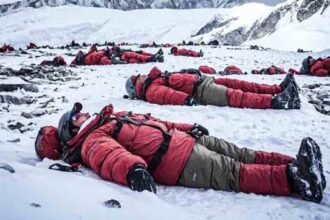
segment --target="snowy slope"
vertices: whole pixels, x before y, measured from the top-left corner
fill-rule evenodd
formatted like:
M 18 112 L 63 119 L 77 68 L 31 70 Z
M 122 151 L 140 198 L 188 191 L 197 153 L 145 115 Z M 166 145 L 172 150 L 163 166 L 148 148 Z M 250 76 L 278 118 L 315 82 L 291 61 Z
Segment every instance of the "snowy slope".
M 295 23 L 290 25 L 287 25 L 288 22 L 283 21 L 279 26 L 276 32 L 270 35 L 264 37 L 260 39 L 247 42 L 245 44 L 256 44 L 267 47 L 270 47 L 282 50 L 291 50 L 295 51 L 299 48 L 303 48 L 305 50 L 314 50 L 319 51 L 330 47 L 330 10 L 325 10 L 323 14 L 318 13 L 314 15 L 310 18 L 299 23 Z
M 67 219 L 73 220 L 90 219 L 132 220 L 177 219 L 206 219 L 210 220 L 225 219 L 330 219 L 330 191 L 328 186 L 324 193 L 324 199 L 321 204 L 315 204 L 292 197 L 279 197 L 176 187 L 157 186 L 158 191 L 157 195 L 147 192 L 140 193 L 134 192 L 126 187 L 102 180 L 85 167 L 82 173 L 64 173 L 48 170 L 48 166 L 54 162 L 49 160 L 39 161 L 34 152 L 34 140 L 40 127 L 47 125 L 56 126 L 61 115 L 72 107 L 72 102 L 79 101 L 83 103 L 85 111 L 97 112 L 106 104 L 113 103 L 116 111 L 131 110 L 135 112 L 150 112 L 155 116 L 171 121 L 192 123 L 197 122 L 209 128 L 211 134 L 225 139 L 242 147 L 286 153 L 293 156 L 297 153 L 302 137 L 312 136 L 321 147 L 326 179 L 330 182 L 330 117 L 316 112 L 313 106 L 308 103 L 305 88 L 301 94 L 302 104 L 301 110 L 286 111 L 282 110 L 259 110 L 209 106 L 161 106 L 140 101 L 132 101 L 123 99 L 125 79 L 133 73 L 146 73 L 156 64 L 133 65 L 97 66 L 68 68 L 82 78 L 74 81 L 38 85 L 40 92 L 36 94 L 22 90 L 9 93 L 18 96 L 26 96 L 39 97 L 35 104 L 19 106 L 0 104 L 0 163 L 7 162 L 17 170 L 12 174 L 0 168 L 0 219 L 16 220 Z M 245 50 L 245 48 L 229 47 L 216 48 L 208 47 L 186 47 L 195 50 L 203 49 L 205 53 L 203 58 L 176 57 L 168 55 L 169 49 L 165 49 L 165 62 L 157 65 L 160 69 L 171 71 L 206 64 L 220 70 L 229 64 L 234 64 L 249 72 L 253 69 L 257 69 L 274 64 L 287 68 L 291 67 L 298 68 L 302 59 L 307 55 L 320 56 L 329 56 L 329 50 L 321 53 L 299 54 L 290 52 Z M 17 69 L 24 64 L 40 63 L 42 59 L 51 59 L 54 55 L 32 50 L 30 55 L 17 56 L 13 53 L 1 55 L 0 65 Z M 271 84 L 280 83 L 284 76 L 264 76 L 245 75 L 231 77 L 245 80 Z M 54 97 L 48 108 L 49 111 L 58 109 L 56 113 L 28 119 L 21 116 L 22 112 L 30 112 L 41 111 L 42 103 Z M 297 76 L 296 79 L 299 85 L 318 83 L 330 84 L 330 77 L 324 78 Z M 32 130 L 22 134 L 16 130 L 10 130 L 7 126 L 11 119 L 13 123 L 20 122 L 26 125 L 32 122 Z M 73 60 L 67 53 L 75 53 L 75 50 L 41 50 L 63 56 L 68 61 Z M 104 207 L 103 202 L 110 199 L 116 199 L 121 203 L 122 209 Z M 6 82 L 18 83 L 17 78 L 8 78 Z M 20 137 L 20 142 L 16 143 L 7 142 Z M 157 52 L 155 48 L 145 49 L 151 52 Z M 37 203 L 42 207 L 34 207 Z M 2 76 L 2 81 L 7 77 Z
M 0 17 L 0 24 L 2 28 L 0 30 L 0 44 L 5 43 L 10 43 L 16 46 L 24 47 L 28 42 L 34 42 L 39 45 L 49 44 L 52 45 L 63 45 L 63 42 L 70 42 L 74 39 L 78 42 L 97 42 L 112 41 L 121 42 L 125 41 L 133 43 L 145 43 L 155 41 L 158 43 L 177 43 L 189 38 L 194 33 L 217 13 L 222 9 L 177 10 L 163 10 L 149 9 L 124 12 L 125 11 L 97 8 L 88 8 L 76 6 L 64 6 L 54 8 L 46 7 L 38 9 L 29 8 L 21 12 L 2 17 Z

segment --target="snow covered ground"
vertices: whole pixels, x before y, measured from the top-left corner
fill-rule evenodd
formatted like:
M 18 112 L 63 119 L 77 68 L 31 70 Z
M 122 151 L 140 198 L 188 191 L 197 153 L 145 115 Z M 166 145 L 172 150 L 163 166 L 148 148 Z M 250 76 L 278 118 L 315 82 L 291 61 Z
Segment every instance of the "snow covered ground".
M 154 64 L 139 64 L 69 68 L 81 79 L 65 82 L 47 83 L 47 80 L 39 86 L 39 93 L 26 92 L 22 90 L 4 94 L 19 96 L 29 96 L 37 98 L 37 102 L 30 105 L 14 105 L 0 104 L 0 163 L 7 163 L 15 168 L 14 174 L 0 168 L 0 219 L 16 220 L 23 219 L 29 220 L 48 219 L 124 219 L 209 219 L 330 219 L 330 193 L 329 186 L 324 192 L 324 198 L 321 204 L 317 204 L 290 197 L 265 196 L 249 194 L 157 185 L 157 195 L 147 192 L 133 192 L 127 187 L 102 180 L 86 167 L 82 169 L 83 173 L 65 173 L 49 170 L 48 166 L 55 162 L 50 160 L 38 161 L 34 151 L 34 141 L 39 128 L 46 125 L 56 126 L 61 115 L 72 107 L 73 102 L 79 101 L 84 104 L 84 111 L 97 112 L 106 104 L 113 103 L 115 110 L 131 110 L 135 112 L 149 112 L 158 117 L 177 122 L 199 123 L 209 128 L 211 134 L 225 139 L 241 146 L 268 151 L 280 152 L 294 156 L 297 152 L 302 138 L 308 136 L 313 137 L 322 149 L 326 180 L 330 183 L 330 117 L 319 113 L 307 101 L 305 89 L 301 94 L 302 105 L 301 110 L 258 110 L 208 106 L 161 106 L 140 101 L 127 100 L 122 98 L 125 93 L 124 85 L 127 77 L 136 73 L 147 73 L 155 65 L 164 70 L 172 71 L 207 64 L 220 71 L 229 64 L 235 64 L 247 72 L 275 64 L 286 69 L 290 67 L 299 68 L 302 59 L 308 55 L 319 56 L 329 56 L 329 50 L 321 53 L 300 54 L 291 52 L 250 50 L 243 47 L 186 47 L 195 50 L 204 49 L 204 58 L 176 57 L 168 55 L 170 49 L 164 49 L 166 62 Z M 76 50 L 44 49 L 42 54 L 39 50 L 28 50 L 32 54 L 15 56 L 15 53 L 0 54 L 0 65 L 19 69 L 22 65 L 37 64 L 44 59 L 51 59 L 56 55 L 62 55 L 68 62 L 74 58 L 69 53 L 76 53 Z M 229 77 L 264 83 L 280 83 L 284 76 L 248 75 Z M 52 98 L 55 100 L 48 105 L 47 110 L 54 113 L 28 119 L 21 116 L 22 112 L 41 112 L 42 103 Z M 330 77 L 322 78 L 303 76 L 295 76 L 299 85 L 318 83 L 330 84 Z M 33 130 L 21 134 L 18 130 L 11 130 L 6 126 L 20 122 Z M 117 200 L 122 204 L 120 209 L 106 207 L 103 202 L 111 199 Z M 0 75 L 2 83 L 20 83 L 19 77 L 9 78 Z M 146 48 L 147 51 L 156 52 L 157 48 Z M 21 140 L 16 143 L 8 142 L 18 138 Z M 15 41 L 19 42 L 21 36 L 17 36 Z

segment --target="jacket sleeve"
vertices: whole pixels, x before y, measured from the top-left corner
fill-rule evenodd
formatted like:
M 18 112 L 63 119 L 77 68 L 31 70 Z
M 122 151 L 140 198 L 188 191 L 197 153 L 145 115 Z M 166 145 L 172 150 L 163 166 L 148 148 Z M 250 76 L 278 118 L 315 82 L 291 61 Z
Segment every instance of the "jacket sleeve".
M 328 71 L 324 68 L 322 61 L 323 60 L 317 60 L 311 67 L 311 73 L 316 76 L 326 76 L 328 75 Z
M 163 105 L 169 104 L 170 105 L 185 105 L 187 98 L 188 100 L 189 95 L 183 92 L 179 91 L 177 91 L 171 88 L 161 84 L 157 82 L 154 83 L 148 88 L 146 94 L 146 98 L 148 102 Z
M 83 144 L 81 154 L 84 163 L 90 167 L 99 175 L 104 179 L 112 181 L 124 185 L 128 185 L 127 179 L 127 175 L 130 169 L 136 164 L 141 164 L 147 167 L 146 163 L 141 157 L 134 155 L 125 149 L 125 147 L 120 144 L 114 139 L 111 136 L 112 132 L 114 131 L 115 125 L 114 123 L 108 123 L 92 132 L 86 139 Z

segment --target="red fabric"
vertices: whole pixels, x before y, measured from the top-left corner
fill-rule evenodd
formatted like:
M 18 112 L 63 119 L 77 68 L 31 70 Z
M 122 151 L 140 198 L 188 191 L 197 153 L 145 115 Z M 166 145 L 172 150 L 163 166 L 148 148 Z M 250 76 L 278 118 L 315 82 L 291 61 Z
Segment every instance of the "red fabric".
M 201 66 L 199 67 L 199 71 L 205 74 L 216 74 L 216 70 L 213 68 L 206 65 Z
M 224 69 L 224 71 L 225 73 L 230 74 L 243 74 L 242 70 L 236 66 L 232 65 L 228 66 Z
M 52 126 L 45 126 L 40 129 L 37 136 L 35 143 L 35 149 L 37 154 L 40 159 L 47 158 L 55 160 L 61 159 L 60 158 L 62 146 L 59 137 L 58 138 L 57 128 Z
M 255 164 L 259 164 L 278 165 L 283 165 L 291 163 L 296 159 L 290 156 L 278 153 L 272 152 L 270 153 L 262 151 L 256 151 L 256 157 L 254 162 Z
M 16 50 L 9 44 L 7 44 L 9 45 L 5 44 L 0 48 L 0 52 L 8 52 Z
M 55 66 L 63 66 L 67 65 L 67 64 L 63 57 L 62 56 L 58 56 L 54 58 L 53 62 Z
M 152 56 L 140 54 L 135 52 L 123 52 L 120 58 L 121 60 L 126 61 L 129 63 L 145 63 L 150 61 L 151 57 Z
M 290 73 L 298 75 L 302 75 L 304 74 L 300 71 L 296 70 L 292 68 L 291 68 L 288 70 L 289 72 Z
M 130 169 L 136 164 L 143 164 L 146 168 L 163 140 L 163 135 L 161 131 L 153 127 L 142 125 L 137 125 L 128 123 L 124 123 L 118 135 L 117 141 L 110 136 L 113 134 L 117 122 L 114 120 L 105 124 L 91 132 L 87 137 L 83 143 L 81 153 L 82 158 L 85 164 L 89 166 L 98 174 L 103 178 L 120 184 L 127 185 L 127 175 Z M 172 131 L 172 135 L 167 153 L 164 155 L 160 164 L 152 174 L 155 180 L 159 183 L 169 185 L 175 185 L 182 171 L 195 143 L 195 139 L 186 133 L 192 128 L 192 125 L 184 124 L 179 124 L 162 121 L 156 118 L 150 117 L 150 120 L 145 121 L 145 116 L 137 114 L 129 115 L 133 120 L 142 121 L 146 124 L 157 126 L 165 132 Z M 127 112 L 119 112 L 113 114 L 119 118 L 127 114 Z
M 330 58 L 326 58 L 324 59 L 320 59 L 316 61 L 315 61 L 311 67 L 310 72 L 315 76 L 329 76 L 330 70 Z
M 161 71 L 157 68 L 153 68 L 147 76 L 153 79 L 153 80 L 146 92 L 146 98 L 148 102 L 163 105 L 167 104 L 174 105 L 184 105 L 188 97 L 192 95 L 195 83 L 199 80 L 199 76 L 195 74 L 181 73 L 172 73 L 166 81 L 160 75 Z M 136 92 L 138 97 L 142 98 L 142 86 L 137 83 L 136 86 Z
M 105 54 L 106 54 L 106 51 L 93 51 L 95 52 L 91 52 L 85 56 L 85 65 L 110 65 L 112 64 L 112 60 L 108 58 Z
M 282 68 L 272 65 L 272 66 L 267 69 L 267 70 L 270 75 L 281 74 L 286 74 L 286 73 Z
M 277 94 L 281 92 L 282 92 L 282 88 L 278 85 L 272 85 L 262 84 L 244 81 L 242 80 L 233 79 L 225 78 L 217 78 L 219 79 L 215 79 L 214 81 L 216 84 L 223 85 L 229 88 L 241 90 L 244 92 L 258 93 L 261 94 Z
M 194 50 L 183 49 L 185 48 L 179 49 L 177 47 L 176 51 L 175 49 L 170 51 L 174 51 L 171 53 L 174 54 L 176 56 L 184 56 L 199 57 L 199 52 L 193 51 Z
M 249 193 L 254 193 L 258 194 L 271 195 L 284 196 L 290 194 L 290 190 L 288 181 L 286 173 L 286 165 L 272 166 L 268 165 L 250 164 L 241 164 L 240 169 L 240 188 L 242 192 Z
M 271 108 L 271 105 L 272 95 L 268 94 L 261 94 L 246 92 L 241 91 L 243 90 L 237 90 L 229 88 L 228 87 L 227 94 L 227 98 L 228 106 L 233 107 L 244 108 L 263 109 L 267 109 Z
M 98 51 L 96 45 L 92 45 L 89 50 L 88 53 L 95 52 L 97 52 Z
M 36 49 L 37 47 L 37 45 L 31 42 L 30 43 L 27 47 L 27 49 Z

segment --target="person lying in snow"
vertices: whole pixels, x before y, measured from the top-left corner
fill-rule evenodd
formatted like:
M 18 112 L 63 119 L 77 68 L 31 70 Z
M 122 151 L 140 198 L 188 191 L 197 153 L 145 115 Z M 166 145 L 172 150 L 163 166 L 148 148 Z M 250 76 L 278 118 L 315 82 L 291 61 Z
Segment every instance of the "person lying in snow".
M 303 60 L 301 69 L 300 70 L 300 71 L 293 69 L 289 69 L 289 72 L 295 74 L 307 75 L 318 76 L 330 76 L 330 57 L 325 58 L 321 58 L 315 59 L 311 56 L 309 56 Z
M 137 52 L 129 50 L 124 50 L 118 47 L 114 47 L 110 49 L 108 48 L 98 51 L 96 46 L 92 46 L 87 54 L 85 54 L 81 51 L 78 52 L 75 59 L 70 63 L 73 65 L 103 65 L 120 64 L 135 63 L 158 62 L 163 62 L 164 60 L 163 55 L 163 51 L 160 49 L 156 54 L 152 54 L 142 51 L 137 51 Z
M 9 44 L 5 44 L 1 47 L 0 48 L 0 53 L 3 53 L 8 52 L 15 51 L 14 47 Z
M 38 47 L 35 43 L 31 42 L 30 42 L 28 46 L 27 44 L 27 50 L 32 49 L 37 49 Z
M 45 60 L 40 63 L 40 65 L 56 66 L 63 66 L 67 65 L 67 64 L 63 57 L 61 56 L 56 56 L 52 61 L 50 60 Z
M 219 74 L 222 75 L 240 75 L 247 74 L 247 73 L 242 71 L 241 69 L 236 66 L 232 65 L 228 66 L 222 71 L 219 71 Z
M 59 120 L 58 133 L 63 146 L 62 159 L 69 163 L 83 163 L 89 167 L 105 180 L 128 186 L 133 190 L 141 191 L 148 190 L 156 193 L 156 186 L 154 180 L 158 183 L 171 186 L 175 185 L 198 188 L 210 188 L 219 190 L 282 196 L 299 195 L 302 199 L 319 203 L 323 197 L 323 191 L 327 185 L 323 172 L 321 150 L 312 138 L 303 138 L 296 158 L 278 153 L 251 150 L 247 148 L 241 148 L 220 138 L 209 136 L 209 131 L 200 124 L 188 124 L 165 121 L 147 114 L 137 114 L 125 111 L 121 112 L 114 112 L 111 104 L 103 108 L 100 113 L 92 116 L 81 111 L 83 106 L 79 103 L 75 103 L 72 109 L 64 114 Z M 36 151 L 39 157 L 43 152 Z M 42 157 L 48 157 L 44 153 Z
M 170 53 L 176 56 L 182 56 L 199 57 L 203 57 L 203 53 L 201 49 L 200 52 L 197 52 L 192 50 L 184 49 L 185 48 L 180 49 L 176 47 L 172 47 L 170 51 Z
M 286 71 L 283 69 L 279 67 L 273 65 L 267 68 L 264 68 L 260 70 L 252 70 L 251 73 L 252 74 L 269 75 L 286 74 Z
M 128 95 L 124 98 L 139 99 L 153 103 L 163 105 L 169 104 L 172 105 L 190 105 L 200 104 L 205 105 L 226 106 L 242 108 L 272 109 L 300 109 L 300 100 L 298 92 L 298 87 L 292 74 L 288 74 L 280 85 L 270 85 L 254 83 L 235 79 L 221 78 L 216 79 L 192 72 L 189 69 L 184 72 L 176 72 L 170 73 L 161 71 L 155 66 L 148 75 L 133 75 L 126 80 L 126 90 Z

